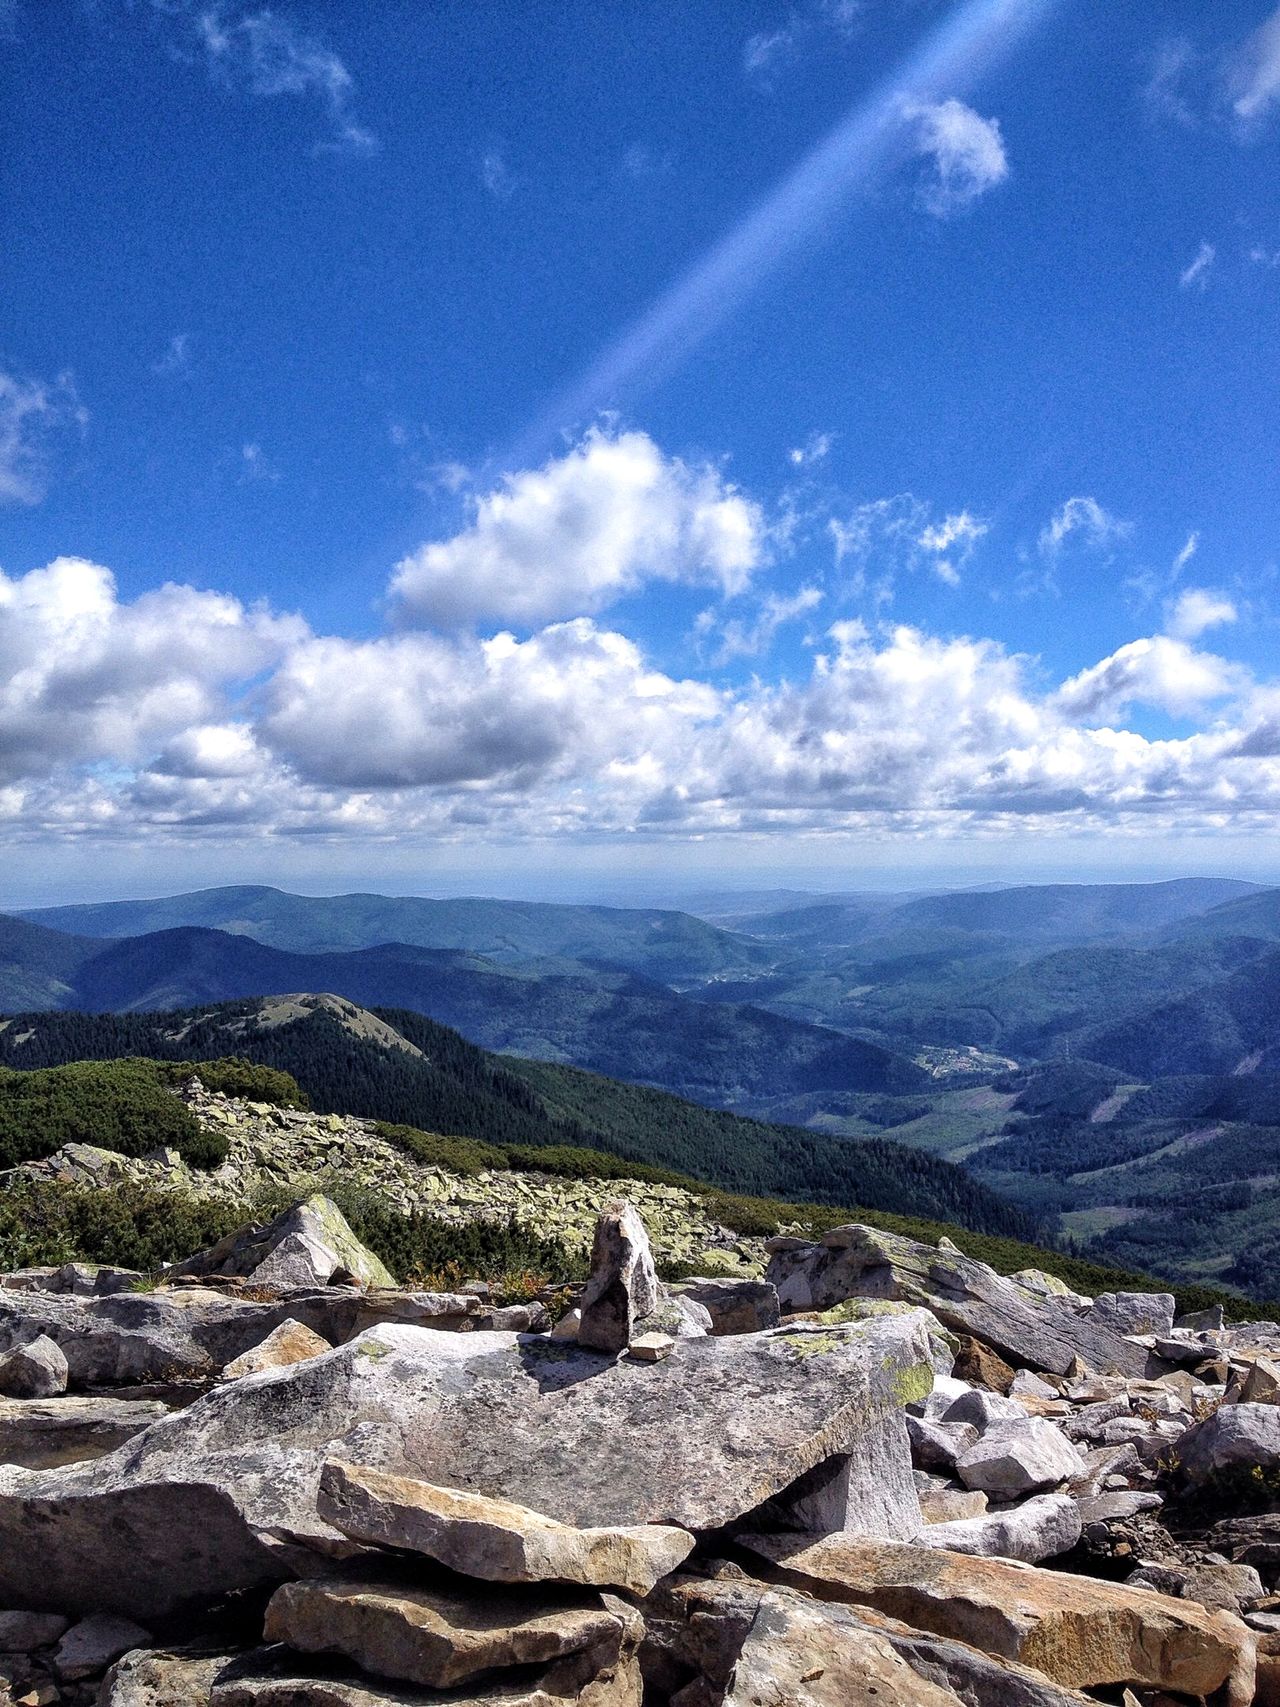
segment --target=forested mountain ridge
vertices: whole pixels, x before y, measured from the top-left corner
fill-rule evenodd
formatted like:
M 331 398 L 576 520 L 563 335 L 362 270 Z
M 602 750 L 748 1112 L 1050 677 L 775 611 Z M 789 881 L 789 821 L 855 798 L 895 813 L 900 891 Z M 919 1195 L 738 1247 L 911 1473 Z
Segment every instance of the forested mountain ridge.
M 320 1112 L 347 1113 L 497 1143 L 542 1146 L 581 1146 L 694 1175 L 728 1190 L 823 1203 L 860 1202 L 874 1208 L 950 1220 L 979 1231 L 1026 1237 L 1035 1232 L 1035 1221 L 971 1180 L 964 1170 L 907 1147 L 880 1140 L 849 1142 L 813 1132 L 760 1123 L 589 1073 L 497 1058 L 420 1014 L 384 1008 L 371 1015 L 332 995 L 298 995 L 286 1002 L 251 1001 L 165 1014 L 33 1013 L 0 1021 L 0 1068 L 40 1069 L 80 1060 L 145 1056 L 168 1061 L 197 1061 L 230 1054 L 291 1074 Z
M 475 898 L 441 899 L 355 894 L 327 897 L 298 896 L 270 887 L 241 887 L 213 889 L 148 901 L 123 901 L 27 911 L 18 915 L 30 923 L 91 937 L 137 936 L 185 927 L 215 929 L 254 939 L 270 947 L 301 954 L 333 954 L 391 944 L 475 953 L 488 959 L 557 958 L 595 962 L 679 983 L 767 966 L 772 956 L 763 945 L 678 910 L 555 904 Z

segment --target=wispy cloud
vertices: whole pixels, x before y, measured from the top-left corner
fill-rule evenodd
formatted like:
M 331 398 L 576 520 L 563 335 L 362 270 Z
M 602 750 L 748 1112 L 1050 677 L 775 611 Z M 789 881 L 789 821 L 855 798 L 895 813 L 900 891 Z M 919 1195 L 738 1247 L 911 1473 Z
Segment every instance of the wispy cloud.
M 1150 60 L 1148 79 L 1139 90 L 1142 102 L 1151 118 L 1171 119 L 1188 128 L 1193 128 L 1199 121 L 1190 88 L 1200 65 L 1200 57 L 1190 41 L 1184 38 L 1175 38 L 1161 43 Z
M 197 41 L 215 73 L 256 96 L 269 98 L 284 95 L 313 98 L 321 104 L 326 116 L 328 134 L 320 149 L 369 155 L 378 149 L 378 138 L 356 118 L 353 108 L 354 80 L 341 58 L 320 40 L 295 26 L 288 17 L 267 8 L 249 11 L 215 3 L 195 11 L 186 4 L 180 9 L 193 25 Z M 175 7 L 152 0 L 153 8 L 171 14 Z
M 239 484 L 276 484 L 281 478 L 280 472 L 264 453 L 261 446 L 255 442 L 249 442 L 242 445 L 238 458 Z
M 801 468 L 810 467 L 826 459 L 835 441 L 836 434 L 823 432 L 814 432 L 808 437 L 803 445 L 791 448 L 788 452 L 788 460 L 794 467 Z
M 1042 530 L 1038 540 L 1039 552 L 1046 558 L 1054 558 L 1071 542 L 1096 550 L 1106 549 L 1132 534 L 1132 523 L 1112 515 L 1093 496 L 1078 496 L 1067 499 Z
M 70 430 L 83 429 L 89 419 L 68 372 L 51 382 L 20 377 L 0 370 L 0 502 L 30 506 L 39 503 L 47 492 L 49 461 L 58 439 Z
M 152 365 L 151 370 L 153 374 L 163 377 L 171 376 L 184 371 L 189 367 L 190 357 L 190 341 L 188 333 L 180 332 L 171 336 L 163 353 Z
M 509 200 L 520 186 L 520 180 L 510 169 L 503 150 L 497 146 L 487 149 L 482 155 L 479 162 L 479 175 L 485 190 L 496 199 L 503 201 Z
M 1170 120 L 1190 129 L 1209 121 L 1230 125 L 1242 140 L 1250 140 L 1280 109 L 1280 8 L 1275 10 L 1245 38 L 1204 48 L 1184 36 L 1163 41 L 1150 61 L 1148 76 L 1139 94 L 1151 117 Z
M 1228 89 L 1235 118 L 1247 127 L 1259 126 L 1280 104 L 1280 7 L 1265 22 L 1246 39 L 1232 56 L 1228 69 Z
M 915 127 L 914 152 L 930 162 L 930 168 L 918 188 L 919 201 L 926 211 L 943 218 L 962 210 L 1005 179 L 1010 170 L 998 120 L 985 118 L 956 98 L 943 101 L 905 107 L 905 115 Z
M 1197 290 L 1201 292 L 1207 289 L 1210 276 L 1216 260 L 1216 247 L 1206 240 L 1202 240 L 1196 255 L 1179 275 L 1179 285 L 1182 290 Z
M 709 607 L 700 613 L 695 625 L 698 636 L 703 639 L 717 634 L 718 642 L 710 661 L 719 667 L 738 657 L 758 657 L 768 652 L 780 628 L 807 615 L 820 605 L 824 595 L 816 585 L 806 584 L 794 594 L 771 593 L 762 600 L 754 618 L 731 617 L 725 620 L 717 607 Z
M 765 88 L 770 87 L 779 70 L 808 51 L 819 49 L 829 42 L 847 42 L 857 33 L 865 9 L 863 0 L 807 0 L 806 4 L 792 5 L 776 28 L 755 33 L 743 45 L 743 68 L 748 78 Z
M 1176 579 L 1196 555 L 1199 547 L 1199 535 L 1198 531 L 1192 531 L 1182 547 L 1176 555 L 1171 568 L 1172 577 Z
M 846 518 L 830 517 L 826 528 L 834 546 L 835 566 L 847 577 L 844 590 L 852 596 L 868 596 L 879 606 L 892 600 L 900 573 L 925 570 L 950 587 L 960 585 L 960 570 L 989 529 L 989 523 L 964 510 L 934 520 L 930 505 L 908 492 L 858 504 Z

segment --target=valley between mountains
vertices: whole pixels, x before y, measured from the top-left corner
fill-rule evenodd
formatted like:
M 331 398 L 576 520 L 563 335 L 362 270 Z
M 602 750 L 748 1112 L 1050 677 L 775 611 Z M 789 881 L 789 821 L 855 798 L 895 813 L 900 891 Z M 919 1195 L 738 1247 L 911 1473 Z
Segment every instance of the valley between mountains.
M 925 1215 L 986 1231 L 1063 1243 L 1092 1259 L 1187 1284 L 1207 1282 L 1257 1298 L 1280 1297 L 1280 890 L 1225 880 L 1188 879 L 1152 885 L 1056 885 L 925 894 L 701 896 L 697 912 L 363 895 L 316 898 L 248 887 L 23 913 L 0 920 L 0 1065 L 21 1069 L 132 1055 L 194 1060 L 235 1053 L 293 1072 L 316 1106 L 466 1136 L 584 1145 L 699 1177 L 723 1189 Z M 278 999 L 323 993 L 342 1002 L 282 1005 Z

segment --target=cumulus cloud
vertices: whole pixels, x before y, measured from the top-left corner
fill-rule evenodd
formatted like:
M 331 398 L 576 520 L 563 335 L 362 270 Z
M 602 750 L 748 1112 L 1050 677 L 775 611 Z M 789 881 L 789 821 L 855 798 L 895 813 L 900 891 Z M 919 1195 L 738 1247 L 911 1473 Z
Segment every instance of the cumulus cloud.
M 1184 639 L 1163 635 L 1135 640 L 1061 685 L 1054 703 L 1070 718 L 1089 723 L 1103 722 L 1121 715 L 1132 703 L 1141 703 L 1180 717 L 1197 713 L 1208 704 L 1238 692 L 1247 685 L 1247 674 L 1224 658 L 1194 650 Z
M 921 205 L 936 216 L 945 217 L 962 210 L 1007 178 L 1009 167 L 999 123 L 995 118 L 988 119 L 953 97 L 942 102 L 907 106 L 903 114 L 913 128 L 915 153 L 930 162 L 930 169 L 917 190 Z
M 297 621 L 246 608 L 233 597 L 166 584 L 130 603 L 120 602 L 111 572 L 83 559 L 63 558 L 15 580 L 0 573 L 0 780 L 43 773 L 60 765 L 93 762 L 133 763 L 155 742 L 169 739 L 217 717 L 229 688 L 270 666 L 304 631 Z
M 1184 290 L 1197 290 L 1202 292 L 1207 289 L 1210 275 L 1216 261 L 1216 247 L 1206 240 L 1202 240 L 1196 255 L 1179 275 L 1179 287 Z
M 267 8 L 245 11 L 215 3 L 196 12 L 193 23 L 210 65 L 218 74 L 261 97 L 292 95 L 317 99 L 326 113 L 328 137 L 323 147 L 342 152 L 369 154 L 378 150 L 378 138 L 356 119 L 353 110 L 354 81 L 344 62 L 321 41 L 299 29 L 287 17 Z
M 1235 623 L 1238 619 L 1238 610 L 1233 601 L 1224 595 L 1207 589 L 1188 588 L 1179 597 L 1168 614 L 1167 633 L 1184 640 L 1194 640 L 1211 628 Z
M 260 727 L 263 739 L 308 782 L 370 789 L 462 785 L 496 781 L 521 788 L 551 774 L 592 772 L 616 764 L 639 764 L 654 747 L 666 748 L 717 707 L 717 695 L 702 683 L 678 682 L 648 667 L 634 642 L 582 618 L 546 628 L 523 643 L 505 632 L 485 641 L 411 633 L 362 643 L 316 638 L 295 649 L 270 685 Z
M 1100 828 L 1146 823 L 1247 822 L 1280 808 L 1280 683 L 1255 683 L 1244 669 L 1173 633 L 1137 639 L 1055 687 L 1040 687 L 1037 667 L 992 640 L 843 621 L 830 628 L 801 679 L 720 689 L 657 670 L 633 640 L 582 617 L 517 638 L 403 632 L 367 641 L 313 635 L 302 625 L 193 588 L 166 587 L 126 604 L 105 569 L 73 559 L 0 587 L 0 815 L 9 835 L 133 835 L 145 827 L 171 835 L 385 837 L 691 835 L 868 829 L 918 834 L 1021 823 Z M 1152 740 L 1122 722 L 1136 703 L 1208 722 L 1178 739 Z M 782 596 L 760 611 L 762 625 L 789 615 Z M 1169 619 L 1194 626 L 1190 598 Z M 817 604 L 812 589 L 801 589 L 789 609 Z M 1198 620 L 1227 621 L 1201 605 Z
M 426 544 L 396 566 L 391 591 L 402 620 L 455 628 L 485 619 L 527 625 L 562 616 L 593 614 L 654 580 L 715 587 L 727 597 L 743 592 L 765 556 L 766 528 L 760 507 L 736 491 L 714 467 L 667 458 L 644 432 L 591 433 L 577 446 L 540 469 L 515 475 L 473 502 L 471 526 L 448 540 Z
M 58 440 L 70 430 L 82 429 L 89 419 L 68 373 L 51 382 L 17 376 L 0 370 L 0 502 L 33 505 L 42 501 L 47 489 L 49 459 Z
M 1054 558 L 1070 541 L 1097 550 L 1109 548 L 1132 533 L 1132 524 L 1109 513 L 1093 496 L 1078 496 L 1067 499 L 1042 530 L 1038 542 L 1040 552 L 1044 557 Z

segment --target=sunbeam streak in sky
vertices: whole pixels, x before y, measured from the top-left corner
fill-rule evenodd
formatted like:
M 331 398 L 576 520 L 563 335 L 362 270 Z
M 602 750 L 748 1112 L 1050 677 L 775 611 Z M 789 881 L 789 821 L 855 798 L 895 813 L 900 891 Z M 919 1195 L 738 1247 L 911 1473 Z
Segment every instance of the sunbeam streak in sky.
M 963 94 L 1051 12 L 1058 0 L 966 0 L 871 94 L 862 98 L 774 189 L 666 290 L 594 362 L 579 380 L 562 392 L 502 461 L 516 467 L 544 454 L 559 433 L 620 402 L 640 384 L 667 373 L 797 249 L 823 232 L 850 194 L 890 164 L 909 146 L 909 110 L 920 103 Z

